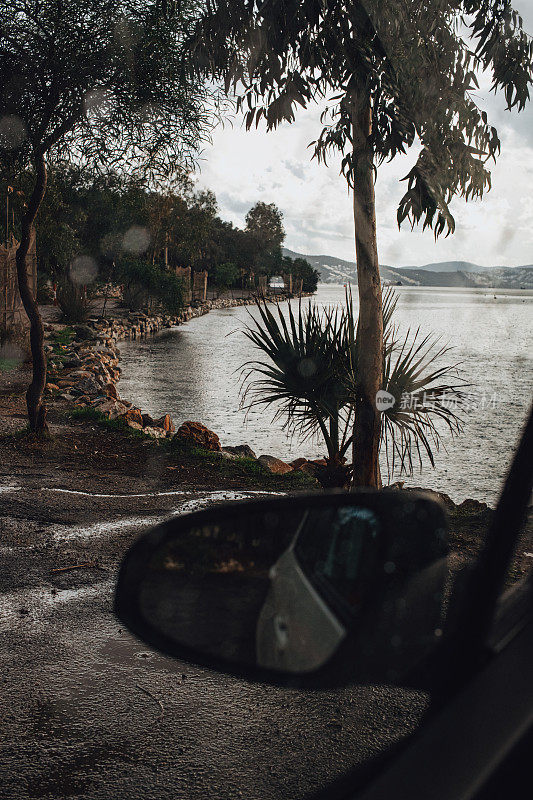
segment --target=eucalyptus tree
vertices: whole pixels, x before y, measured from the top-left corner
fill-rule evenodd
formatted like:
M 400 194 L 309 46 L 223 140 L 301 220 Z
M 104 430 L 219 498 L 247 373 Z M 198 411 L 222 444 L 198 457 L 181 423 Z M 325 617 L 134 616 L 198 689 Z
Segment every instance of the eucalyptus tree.
M 39 309 L 29 286 L 25 263 L 33 225 L 46 190 L 48 162 L 64 160 L 103 169 L 113 168 L 140 175 L 149 182 L 170 181 L 179 169 L 191 168 L 213 113 L 206 88 L 186 72 L 181 45 L 188 26 L 188 5 L 185 1 L 171 19 L 163 19 L 155 5 L 135 0 L 0 0 L 0 166 L 7 175 L 31 167 L 36 178 L 21 223 L 21 238 L 16 257 L 19 292 L 29 321 L 34 376 L 26 394 L 30 429 L 38 434 L 46 429 L 46 410 L 43 395 L 46 379 L 46 362 L 43 345 L 43 327 Z
M 419 150 L 416 162 L 406 177 L 406 190 L 399 204 L 396 220 L 433 229 L 435 236 L 452 233 L 456 225 L 449 204 L 457 194 L 467 200 L 481 197 L 490 186 L 489 159 L 495 159 L 500 149 L 499 135 L 473 97 L 480 73 L 490 76 L 493 91 L 502 91 L 508 108 L 522 110 L 528 100 L 532 73 L 532 44 L 509 0 L 343 0 L 210 0 L 197 24 L 191 46 L 199 70 L 224 81 L 226 92 L 235 94 L 248 128 L 264 120 L 268 130 L 295 119 L 296 109 L 316 100 L 327 104 L 322 119 L 323 127 L 313 145 L 315 158 L 325 161 L 329 153 L 341 153 L 341 171 L 353 190 L 357 271 L 360 304 L 358 366 L 359 385 L 354 427 L 355 484 L 375 486 L 380 482 L 378 456 L 381 419 L 374 400 L 382 382 L 383 337 L 374 189 L 376 167 L 415 146 Z

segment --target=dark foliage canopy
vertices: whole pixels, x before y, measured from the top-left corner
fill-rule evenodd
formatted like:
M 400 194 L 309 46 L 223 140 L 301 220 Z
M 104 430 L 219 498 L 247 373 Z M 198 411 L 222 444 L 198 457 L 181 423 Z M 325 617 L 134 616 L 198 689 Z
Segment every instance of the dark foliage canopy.
M 207 136 L 214 109 L 212 96 L 201 81 L 193 80 L 185 68 L 182 43 L 187 30 L 188 7 L 186 2 L 171 19 L 163 19 L 154 4 L 129 0 L 0 0 L 0 161 L 4 169 L 13 169 L 45 154 L 50 158 L 83 161 L 94 167 L 124 169 L 154 180 L 171 179 L 178 171 L 192 167 L 202 142 Z
M 226 92 L 236 92 L 239 106 L 246 114 L 246 126 L 265 120 L 268 129 L 295 118 L 296 106 L 306 107 L 312 100 L 329 101 L 323 116 L 324 127 L 314 145 L 314 156 L 324 161 L 331 150 L 343 153 L 342 170 L 351 185 L 354 173 L 352 110 L 363 96 L 371 103 L 372 141 L 376 166 L 417 144 L 421 147 L 417 162 L 406 177 L 407 187 L 396 214 L 400 225 L 405 219 L 432 228 L 437 235 L 455 230 L 449 203 L 456 194 L 468 199 L 481 197 L 491 184 L 487 162 L 497 156 L 500 148 L 499 135 L 473 97 L 481 73 L 489 73 L 494 91 L 502 91 L 508 108 L 523 109 L 528 100 L 532 74 L 532 44 L 509 0 L 342 0 L 209 0 L 191 43 L 198 70 L 225 81 Z

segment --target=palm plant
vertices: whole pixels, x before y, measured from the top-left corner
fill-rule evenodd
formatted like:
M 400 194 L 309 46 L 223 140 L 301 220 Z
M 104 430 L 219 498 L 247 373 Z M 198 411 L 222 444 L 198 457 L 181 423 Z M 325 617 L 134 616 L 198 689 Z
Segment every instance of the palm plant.
M 338 341 L 344 329 L 339 311 L 327 310 L 321 314 L 316 305 L 310 302 L 304 307 L 300 301 L 296 315 L 289 302 L 287 320 L 279 306 L 275 315 L 265 302 L 258 301 L 259 320 L 252 317 L 254 325 L 246 325 L 244 333 L 269 359 L 243 364 L 242 405 L 250 408 L 254 406 L 275 407 L 274 420 L 284 418 L 284 428 L 292 432 L 298 432 L 305 438 L 321 432 L 326 446 L 328 462 L 333 470 L 341 470 L 351 439 L 347 434 L 349 423 L 349 389 L 344 378 L 349 366 L 350 352 L 343 354 Z M 254 374 L 260 374 L 259 378 L 251 379 Z
M 346 454 L 353 441 L 353 425 L 358 387 L 358 329 L 350 291 L 347 290 L 345 308 L 320 310 L 314 302 L 304 307 L 300 301 L 296 315 L 289 302 L 287 320 L 280 306 L 274 314 L 265 302 L 258 301 L 259 318 L 251 317 L 254 323 L 245 327 L 244 334 L 268 359 L 247 362 L 243 367 L 242 406 L 249 408 L 254 406 L 275 407 L 274 420 L 283 419 L 285 429 L 306 438 L 321 433 L 326 446 L 328 467 L 321 477 L 321 483 L 330 486 L 346 486 L 350 481 L 350 468 L 346 464 Z M 395 400 L 381 416 L 380 448 L 384 446 L 389 477 L 398 465 L 400 473 L 412 474 L 416 458 L 422 469 L 424 452 L 433 467 L 435 454 L 441 445 L 440 422 L 454 435 L 461 431 L 460 411 L 466 397 L 457 364 L 437 366 L 436 362 L 448 353 L 449 348 L 439 346 L 439 340 L 429 335 L 420 340 L 418 329 L 412 337 L 410 330 L 401 338 L 393 319 L 398 297 L 389 289 L 384 292 L 383 306 L 384 349 L 382 386 Z

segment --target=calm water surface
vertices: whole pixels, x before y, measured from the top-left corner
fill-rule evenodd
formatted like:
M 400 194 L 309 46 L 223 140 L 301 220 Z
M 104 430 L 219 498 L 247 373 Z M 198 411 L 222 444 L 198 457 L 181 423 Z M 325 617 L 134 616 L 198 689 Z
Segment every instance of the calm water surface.
M 524 291 L 422 287 L 397 287 L 399 299 L 395 319 L 402 332 L 420 327 L 422 335 L 433 331 L 454 348 L 447 361 L 461 361 L 465 379 L 472 384 L 477 399 L 464 415 L 464 433 L 458 438 L 444 437 L 446 449 L 437 453 L 435 470 L 428 464 L 405 482 L 409 485 L 422 485 L 446 491 L 456 502 L 471 497 L 493 503 L 506 470 L 532 395 L 533 381 L 533 292 Z M 266 453 L 286 459 L 323 456 L 324 448 L 318 440 L 301 441 L 297 437 L 289 438 L 282 429 L 282 421 L 272 423 L 272 412 L 255 409 L 248 412 L 239 409 L 240 369 L 245 362 L 257 357 L 257 351 L 241 332 L 249 316 L 249 309 L 241 308 L 216 311 L 147 340 L 121 343 L 122 375 L 119 387 L 121 395 L 154 416 L 169 412 L 177 425 L 186 420 L 200 421 L 218 433 L 223 445 L 249 444 L 258 455 Z M 315 298 L 321 304 L 330 305 L 344 302 L 344 289 L 339 286 L 321 286 Z

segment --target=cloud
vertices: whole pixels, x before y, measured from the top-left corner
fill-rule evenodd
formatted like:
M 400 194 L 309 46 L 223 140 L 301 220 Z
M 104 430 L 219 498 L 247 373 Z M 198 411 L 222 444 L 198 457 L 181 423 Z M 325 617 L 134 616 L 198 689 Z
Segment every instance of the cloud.
M 288 160 L 284 160 L 283 164 L 288 171 L 296 178 L 301 181 L 305 180 L 305 171 L 304 167 L 302 163 L 294 162 Z
M 227 211 L 238 214 L 240 216 L 245 215 L 254 204 L 253 200 L 242 200 L 237 196 L 225 191 L 218 193 L 217 196 L 217 200 L 221 211 Z

